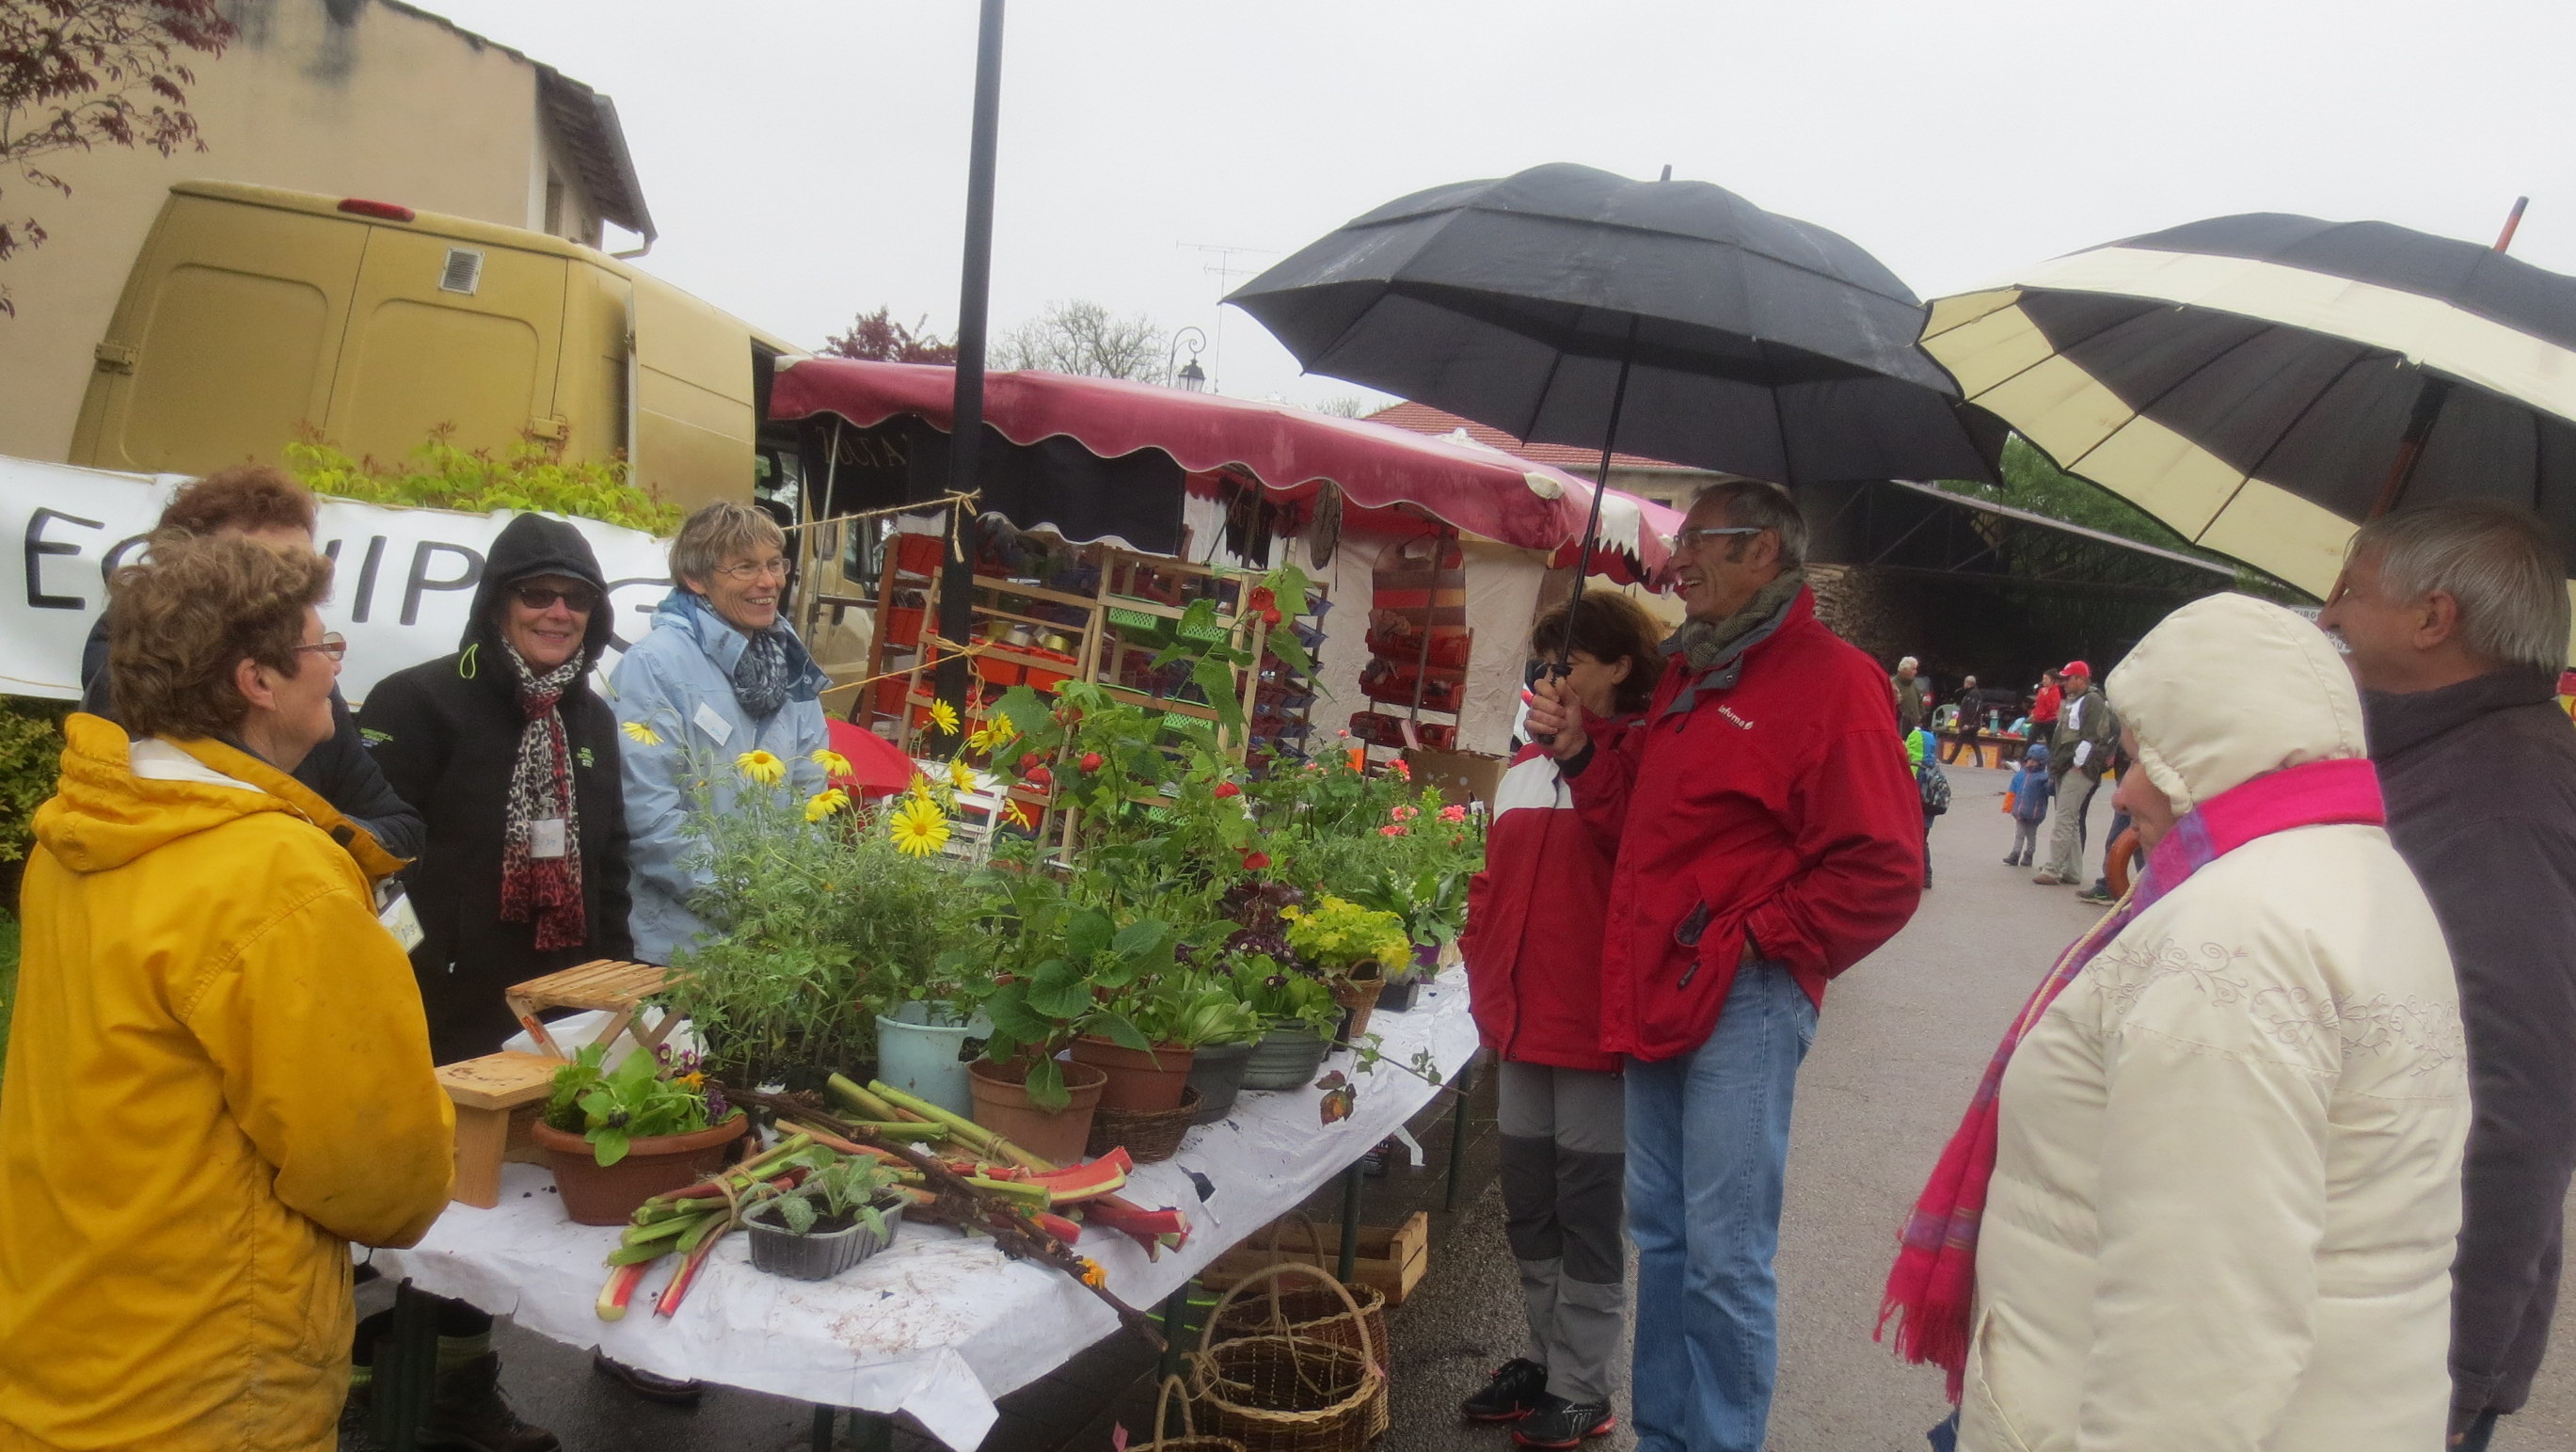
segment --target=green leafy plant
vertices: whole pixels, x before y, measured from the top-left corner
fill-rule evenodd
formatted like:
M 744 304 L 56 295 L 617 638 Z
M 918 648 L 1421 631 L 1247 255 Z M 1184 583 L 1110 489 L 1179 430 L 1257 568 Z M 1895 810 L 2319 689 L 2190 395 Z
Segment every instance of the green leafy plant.
M 1347 899 L 1326 895 L 1312 908 L 1289 908 L 1281 914 L 1288 921 L 1287 942 L 1299 955 L 1333 973 L 1345 973 L 1368 963 L 1390 971 L 1402 968 L 1410 958 L 1411 942 L 1397 913 L 1367 907 Z
M 603 462 L 565 463 L 563 442 L 528 438 L 495 455 L 489 450 L 468 450 L 451 442 L 450 431 L 442 427 L 398 466 L 352 457 L 314 433 L 284 446 L 287 468 L 316 493 L 380 504 L 438 508 L 484 513 L 494 510 L 531 511 L 594 519 L 663 536 L 675 534 L 685 513 L 678 505 L 661 501 L 633 484 L 629 466 L 622 456 Z
M 692 1067 L 668 1078 L 654 1055 L 632 1052 L 615 1067 L 603 1070 L 605 1045 L 582 1046 L 573 1060 L 556 1069 L 545 1115 L 550 1126 L 568 1133 L 580 1133 L 592 1144 L 597 1164 L 611 1167 L 627 1156 L 632 1139 L 689 1133 L 709 1127 L 709 1106 L 701 1075 Z
M 1188 974 L 1160 984 L 1139 999 L 1131 1017 L 1141 1031 L 1153 1042 L 1187 1048 L 1258 1040 L 1264 1030 L 1264 1020 L 1237 992 L 1231 977 Z
M 819 1226 L 829 1232 L 864 1222 L 873 1234 L 882 1238 L 887 1229 L 878 1205 L 899 1182 L 894 1170 L 878 1161 L 861 1156 L 843 1156 L 819 1147 L 803 1152 L 811 1171 L 795 1188 L 780 1193 L 775 1199 L 776 1215 L 789 1234 L 808 1235 Z
M 72 708 L 71 703 L 0 697 L 0 864 L 22 861 L 33 844 L 32 819 L 35 809 L 56 792 L 64 743 L 60 725 Z
M 1032 1105 L 1055 1112 L 1071 1103 L 1055 1054 L 1083 1034 L 1098 1034 L 1132 1050 L 1150 1052 L 1155 1044 L 1125 1011 L 1133 997 L 1149 992 L 1174 966 L 1178 938 L 1170 924 L 1153 918 L 1119 923 L 1099 908 L 1078 904 L 1039 885 L 1048 879 L 1018 874 L 1018 881 L 1002 883 L 1003 897 L 989 923 L 1006 970 L 965 985 L 993 1025 L 985 1056 L 995 1063 L 1025 1062 L 1025 1083 Z
M 1320 1036 L 1331 1033 L 1342 1012 L 1326 983 L 1315 974 L 1292 967 L 1284 967 L 1265 954 L 1240 958 L 1231 973 L 1233 993 L 1264 1025 L 1299 1024 Z

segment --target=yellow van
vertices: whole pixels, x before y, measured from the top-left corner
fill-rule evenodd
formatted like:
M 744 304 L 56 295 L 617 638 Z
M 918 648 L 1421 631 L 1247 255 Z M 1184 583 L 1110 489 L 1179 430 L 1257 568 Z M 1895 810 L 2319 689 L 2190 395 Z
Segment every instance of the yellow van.
M 561 441 L 568 461 L 600 460 L 625 451 L 639 486 L 683 506 L 752 496 L 758 433 L 776 358 L 792 347 L 613 257 L 542 233 L 427 213 L 387 201 L 348 199 L 231 183 L 175 184 L 125 285 L 83 402 L 69 461 L 125 471 L 196 473 L 247 459 L 272 461 L 307 427 L 353 455 L 398 461 L 443 426 L 461 446 L 499 450 L 528 436 Z

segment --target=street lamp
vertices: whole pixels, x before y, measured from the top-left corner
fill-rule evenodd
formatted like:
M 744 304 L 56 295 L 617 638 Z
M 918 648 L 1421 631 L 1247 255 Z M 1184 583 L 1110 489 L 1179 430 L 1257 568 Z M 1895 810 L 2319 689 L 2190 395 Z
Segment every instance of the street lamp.
M 1194 325 L 1176 330 L 1167 353 L 1167 377 L 1172 385 L 1194 393 L 1204 391 L 1209 379 L 1196 360 L 1207 341 L 1205 333 Z M 1190 358 L 1174 367 L 1185 338 L 1188 339 Z

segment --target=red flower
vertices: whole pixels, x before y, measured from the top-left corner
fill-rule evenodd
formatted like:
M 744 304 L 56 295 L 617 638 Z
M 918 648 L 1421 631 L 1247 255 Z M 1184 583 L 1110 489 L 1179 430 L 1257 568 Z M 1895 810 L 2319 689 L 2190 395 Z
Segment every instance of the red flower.
M 1390 824 L 1379 829 L 1381 835 L 1391 837 L 1403 836 L 1410 834 L 1405 826 Z
M 1269 587 L 1254 587 L 1247 596 L 1246 607 L 1247 611 L 1268 613 L 1275 623 L 1276 615 L 1275 594 Z
M 1097 752 L 1090 752 L 1085 754 L 1080 758 L 1079 765 L 1085 773 L 1097 772 L 1103 764 L 1104 758 Z
M 1219 799 L 1235 797 L 1241 795 L 1241 788 L 1236 784 L 1230 781 L 1225 781 L 1217 784 L 1212 794 Z
M 1042 789 L 1051 787 L 1052 777 L 1050 769 L 1041 763 L 1024 769 L 1023 778 L 1027 784 Z
M 1259 851 L 1253 851 L 1243 854 L 1242 865 L 1246 871 L 1257 872 L 1266 870 L 1271 864 L 1272 860 L 1269 854 Z
M 1389 761 L 1389 768 L 1399 779 L 1409 781 L 1411 776 L 1408 763 L 1400 757 Z
M 1018 760 L 1018 770 L 1025 776 L 1039 768 L 1042 761 L 1041 757 L 1036 751 L 1025 752 Z

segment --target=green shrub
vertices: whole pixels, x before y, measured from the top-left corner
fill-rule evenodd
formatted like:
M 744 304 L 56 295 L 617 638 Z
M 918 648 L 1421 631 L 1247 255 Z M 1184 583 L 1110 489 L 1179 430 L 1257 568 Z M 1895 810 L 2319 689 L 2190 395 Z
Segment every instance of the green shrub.
M 59 725 L 72 708 L 70 703 L 0 696 L 0 865 L 23 861 L 32 844 L 32 815 L 38 806 L 55 794 L 63 739 Z
M 0 1063 L 5 1063 L 11 1015 L 15 997 L 19 962 L 19 923 L 14 915 L 0 911 Z
M 602 463 L 564 463 L 561 445 L 524 440 L 500 455 L 458 447 L 441 429 L 397 468 L 370 458 L 355 459 L 316 435 L 286 445 L 287 469 L 316 493 L 370 503 L 487 513 L 496 509 L 542 512 L 593 519 L 662 536 L 675 534 L 685 514 L 677 504 L 663 503 L 632 483 L 629 465 L 621 458 Z

